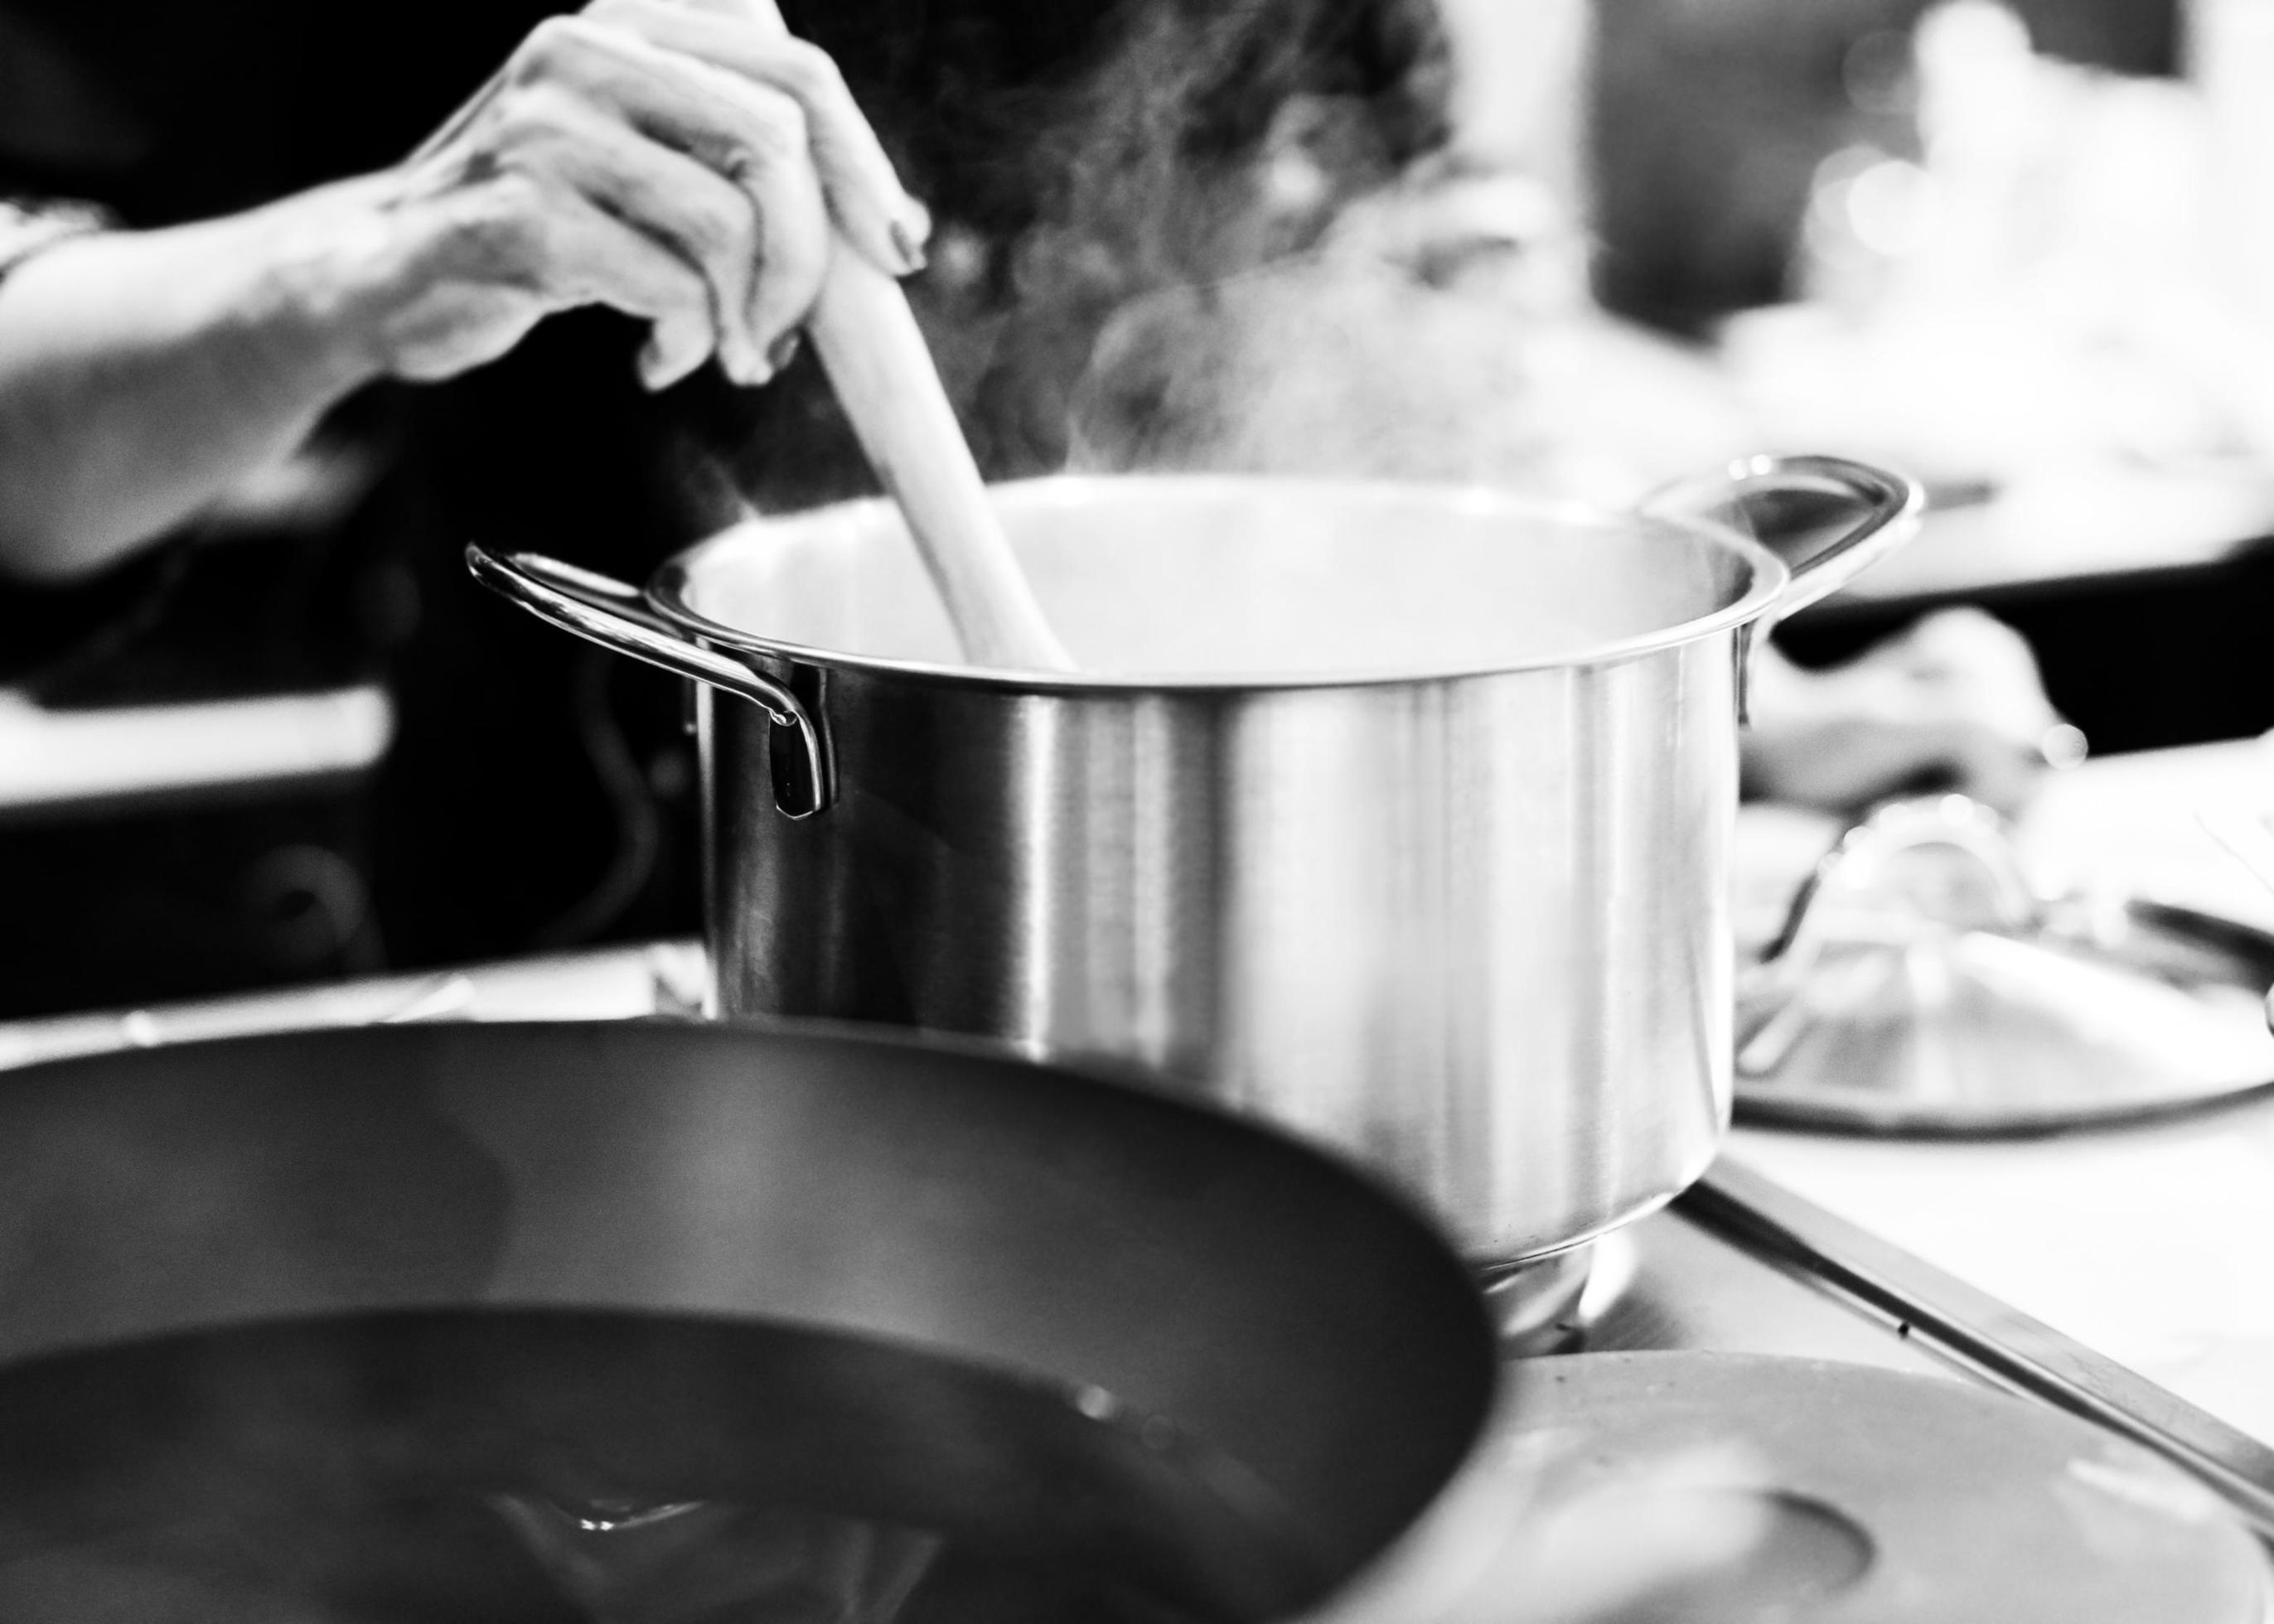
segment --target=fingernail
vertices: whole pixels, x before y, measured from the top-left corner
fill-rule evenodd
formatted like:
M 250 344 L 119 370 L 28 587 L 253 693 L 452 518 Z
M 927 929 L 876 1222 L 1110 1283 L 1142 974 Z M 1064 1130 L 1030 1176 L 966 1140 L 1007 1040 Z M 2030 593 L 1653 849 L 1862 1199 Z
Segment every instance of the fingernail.
M 894 246 L 901 259 L 903 274 L 913 274 L 923 270 L 928 263 L 919 238 L 904 221 L 895 219 L 890 222 L 889 231 Z
M 766 359 L 770 371 L 769 376 L 778 376 L 790 365 L 801 350 L 802 335 L 798 329 L 793 328 L 784 332 L 772 342 L 767 351 Z
M 2058 721 L 2047 728 L 2037 741 L 2037 753 L 2045 766 L 2056 771 L 2066 771 L 2082 764 L 2090 756 L 2090 741 L 2081 729 L 2065 721 Z
M 636 371 L 643 386 L 651 392 L 659 392 L 674 380 L 668 374 L 666 358 L 660 343 L 651 337 L 641 347 L 636 358 Z

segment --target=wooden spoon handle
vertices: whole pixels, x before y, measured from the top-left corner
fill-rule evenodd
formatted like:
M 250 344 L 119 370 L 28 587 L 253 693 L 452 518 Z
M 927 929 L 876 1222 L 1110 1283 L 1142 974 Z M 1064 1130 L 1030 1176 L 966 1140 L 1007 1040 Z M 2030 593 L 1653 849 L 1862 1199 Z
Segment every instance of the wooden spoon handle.
M 997 518 L 913 312 L 899 283 L 837 233 L 823 288 L 806 326 L 819 358 L 870 463 L 900 508 L 968 659 L 981 666 L 1071 672 L 1075 665 L 1044 620 Z M 741 0 L 745 17 L 786 37 L 790 33 L 774 0 Z
M 840 237 L 807 328 L 835 392 L 870 462 L 900 508 L 968 659 L 981 666 L 1071 672 L 1075 665 L 1046 622 L 1001 529 L 906 297 L 897 282 Z

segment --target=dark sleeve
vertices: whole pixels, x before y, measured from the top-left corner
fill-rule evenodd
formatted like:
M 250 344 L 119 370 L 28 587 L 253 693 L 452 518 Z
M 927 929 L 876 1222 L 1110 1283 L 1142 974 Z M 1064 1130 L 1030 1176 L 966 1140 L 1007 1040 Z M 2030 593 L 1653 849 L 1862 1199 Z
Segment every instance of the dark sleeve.
M 60 586 L 26 583 L 0 575 L 0 687 L 59 673 L 85 660 L 95 659 L 147 627 L 188 553 L 185 545 L 169 545 L 145 553 L 93 578 Z
M 177 547 L 145 554 L 87 581 L 54 587 L 18 583 L 0 575 L 0 684 L 11 684 L 94 654 L 141 628 L 178 565 Z M 66 238 L 105 228 L 109 220 L 99 207 L 76 203 L 0 199 L 0 278 L 34 254 Z

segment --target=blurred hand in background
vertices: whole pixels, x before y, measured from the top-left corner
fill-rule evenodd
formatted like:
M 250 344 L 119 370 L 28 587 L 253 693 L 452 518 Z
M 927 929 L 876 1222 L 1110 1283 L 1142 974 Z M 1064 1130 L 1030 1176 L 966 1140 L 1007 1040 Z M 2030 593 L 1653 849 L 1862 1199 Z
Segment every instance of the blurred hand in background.
M 2020 809 L 2043 771 L 2081 759 L 2085 741 L 2061 720 L 2044 694 L 2031 651 L 2019 634 L 1981 611 L 1955 608 L 1933 614 L 1845 665 L 1821 671 L 1803 670 L 1769 648 L 1760 649 L 1752 692 L 1753 727 L 1744 738 L 1743 768 L 1747 794 L 1851 815 L 1882 799 L 1933 791 L 1957 790 L 2009 815 Z

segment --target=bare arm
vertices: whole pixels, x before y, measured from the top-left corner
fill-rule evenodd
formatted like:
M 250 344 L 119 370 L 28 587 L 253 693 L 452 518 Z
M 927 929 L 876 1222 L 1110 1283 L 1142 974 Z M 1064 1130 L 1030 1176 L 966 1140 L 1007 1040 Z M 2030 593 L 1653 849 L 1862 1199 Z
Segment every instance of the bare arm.
M 40 252 L 0 281 L 0 575 L 57 581 L 95 571 L 199 511 L 245 474 L 291 452 L 330 404 L 378 377 L 441 379 L 501 356 L 548 312 L 585 304 L 609 304 L 651 324 L 641 373 L 651 388 L 672 383 L 714 357 L 736 381 L 757 385 L 775 372 L 821 282 L 832 212 L 852 242 L 897 274 L 916 267 L 928 228 L 825 56 L 712 0 L 600 0 L 582 15 L 543 23 L 490 84 L 404 164 L 237 215 L 166 230 L 78 237 Z
M 69 240 L 34 257 L 0 282 L 0 568 L 27 578 L 63 579 L 98 568 L 204 507 L 245 472 L 291 452 L 328 405 L 386 369 L 367 335 L 335 318 L 344 268 L 332 237 L 352 206 L 343 189 L 311 195 L 244 215 L 154 233 L 112 233 Z

